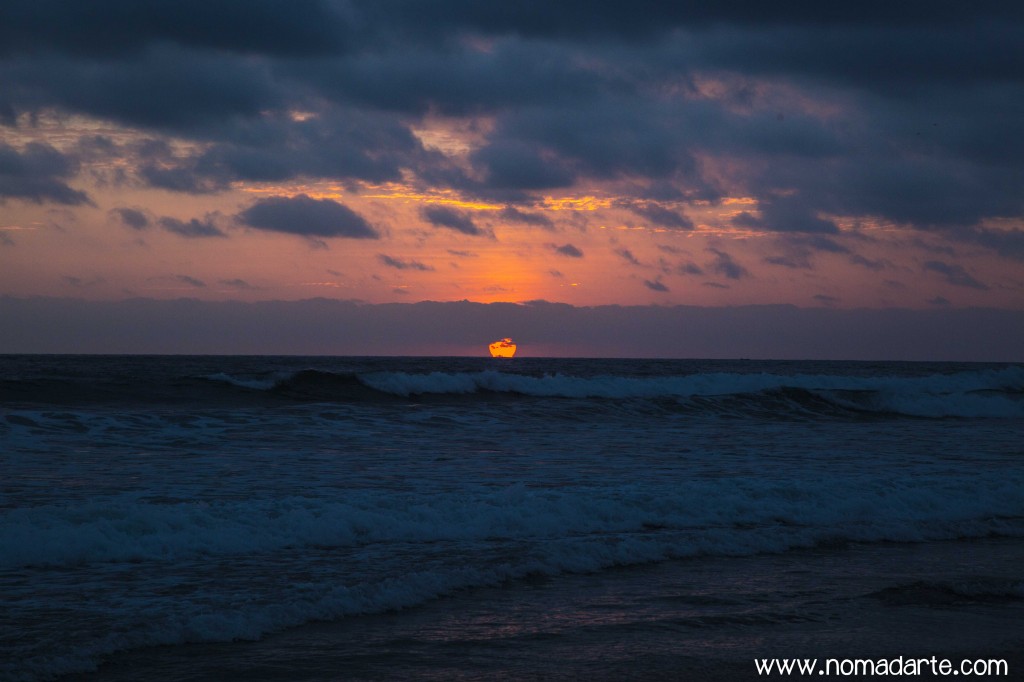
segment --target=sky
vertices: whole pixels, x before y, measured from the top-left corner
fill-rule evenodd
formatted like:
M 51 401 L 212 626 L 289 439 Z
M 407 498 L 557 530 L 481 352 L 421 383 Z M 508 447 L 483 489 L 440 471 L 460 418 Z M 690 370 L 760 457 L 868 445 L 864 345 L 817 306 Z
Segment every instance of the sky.
M 573 309 L 777 306 L 844 311 L 895 309 L 948 314 L 984 307 L 1018 321 L 1024 308 L 1024 4 L 1019 2 L 869 1 L 854 3 L 731 1 L 695 3 L 472 2 L 467 0 L 217 0 L 5 0 L 0 6 L 0 298 L 38 302 L 66 298 L 95 304 L 192 299 L 213 304 L 326 299 L 365 305 L 432 302 L 567 304 Z

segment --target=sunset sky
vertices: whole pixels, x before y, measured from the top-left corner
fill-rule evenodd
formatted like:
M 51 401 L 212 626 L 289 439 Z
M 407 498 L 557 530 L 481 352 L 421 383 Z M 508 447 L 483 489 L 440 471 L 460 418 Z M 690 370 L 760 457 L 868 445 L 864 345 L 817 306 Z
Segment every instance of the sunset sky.
M 5 0 L 0 6 L 0 296 L 70 297 L 92 301 L 193 298 L 210 301 L 287 301 L 322 297 L 370 304 L 420 301 L 523 302 L 543 300 L 581 306 L 790 304 L 805 308 L 1024 309 L 1024 4 L 1017 2 L 633 2 L 625 3 L 368 0 L 299 2 L 252 1 Z

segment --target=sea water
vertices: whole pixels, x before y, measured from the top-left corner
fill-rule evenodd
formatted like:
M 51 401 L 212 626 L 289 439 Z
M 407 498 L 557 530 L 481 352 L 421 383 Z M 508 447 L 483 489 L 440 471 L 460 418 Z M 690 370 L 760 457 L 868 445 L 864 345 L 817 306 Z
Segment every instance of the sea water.
M 754 677 L 752 656 L 855 654 L 931 655 L 958 644 L 968 651 L 1012 651 L 1024 643 L 1024 366 L 999 364 L 433 358 L 0 356 L 0 679 L 41 680 L 96 671 L 99 679 L 312 679 L 673 678 L 682 669 Z

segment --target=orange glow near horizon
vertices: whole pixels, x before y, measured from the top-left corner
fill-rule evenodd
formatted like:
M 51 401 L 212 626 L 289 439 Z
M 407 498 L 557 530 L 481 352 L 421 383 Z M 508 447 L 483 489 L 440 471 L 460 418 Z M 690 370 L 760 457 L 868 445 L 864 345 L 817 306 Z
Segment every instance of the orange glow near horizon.
M 363 195 L 369 199 L 403 200 L 413 202 L 420 202 L 428 204 L 438 204 L 479 211 L 495 211 L 504 209 L 506 205 L 475 201 L 471 201 L 458 198 L 454 192 L 449 191 L 430 193 L 417 192 L 409 190 L 397 189 L 384 193 Z M 315 197 L 324 198 L 341 199 L 341 195 L 323 194 Z
M 600 198 L 593 196 L 588 195 L 576 197 L 559 197 L 545 196 L 543 202 L 543 208 L 554 211 L 594 211 L 600 209 L 610 208 L 612 205 L 612 200 L 607 198 Z
M 815 251 L 780 233 L 733 225 L 730 218 L 743 210 L 758 215 L 758 201 L 739 191 L 716 202 L 630 199 L 638 181 L 625 179 L 566 188 L 559 194 L 535 194 L 516 208 L 548 220 L 528 222 L 501 213 L 510 205 L 478 199 L 454 189 L 433 189 L 410 182 L 342 185 L 335 181 L 235 185 L 221 193 L 183 196 L 152 188 L 82 184 L 96 205 L 40 212 L 33 203 L 8 201 L 0 228 L 0 293 L 16 296 L 70 296 L 93 300 L 145 297 L 220 300 L 294 300 L 320 296 L 371 303 L 468 300 L 479 303 L 549 301 L 576 305 L 746 305 L 787 301 L 799 306 L 864 307 L 1021 306 L 1019 264 L 980 252 L 965 254 L 960 262 L 988 288 L 960 286 L 921 266 L 935 255 L 920 249 L 946 247 L 939 234 L 914 234 L 920 248 L 908 243 L 907 227 L 868 217 L 824 215 L 842 230 L 829 238 L 856 253 Z M 300 195 L 337 200 L 361 216 L 380 233 L 377 239 L 348 239 L 253 229 L 232 220 L 235 213 L 265 197 Z M 420 214 L 421 207 L 439 203 L 465 212 L 481 230 L 476 235 L 432 226 Z M 165 215 L 183 221 L 206 216 L 225 234 L 215 239 L 186 238 L 159 225 Z M 654 204 L 686 216 L 696 229 L 664 228 L 634 209 Z M 135 230 L 110 211 L 118 206 L 143 211 L 149 223 Z M 985 228 L 1013 233 L 1016 222 L 991 220 Z M 543 350 L 531 343 L 530 354 Z
M 505 258 L 498 256 L 485 256 L 470 267 L 461 267 L 460 287 L 472 300 L 483 303 L 530 300 L 543 297 L 546 289 L 551 285 L 545 286 L 544 277 L 537 267 L 517 259 Z
M 292 197 L 302 193 L 313 198 L 352 201 L 359 199 L 377 199 L 449 205 L 475 211 L 493 211 L 505 209 L 508 205 L 464 198 L 459 192 L 449 189 L 430 191 L 417 191 L 407 184 L 394 182 L 381 184 L 362 183 L 362 188 L 367 193 L 353 192 L 336 185 L 314 187 L 294 184 L 286 186 L 276 185 L 247 186 L 239 187 L 241 191 L 252 194 L 262 194 Z M 542 200 L 527 208 L 531 210 L 570 211 L 594 211 L 611 208 L 615 199 L 586 194 L 562 196 L 544 196 Z M 753 201 L 740 199 L 735 203 L 749 203 Z

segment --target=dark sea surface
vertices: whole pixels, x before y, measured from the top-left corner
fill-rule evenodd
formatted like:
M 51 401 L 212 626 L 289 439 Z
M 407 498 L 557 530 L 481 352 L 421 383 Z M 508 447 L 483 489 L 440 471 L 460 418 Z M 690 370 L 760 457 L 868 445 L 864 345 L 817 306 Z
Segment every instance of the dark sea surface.
M 164 680 L 493 679 L 756 679 L 753 657 L 1014 654 L 1024 648 L 1024 366 L 999 364 L 550 359 L 102 356 L 0 356 L 0 679 Z

